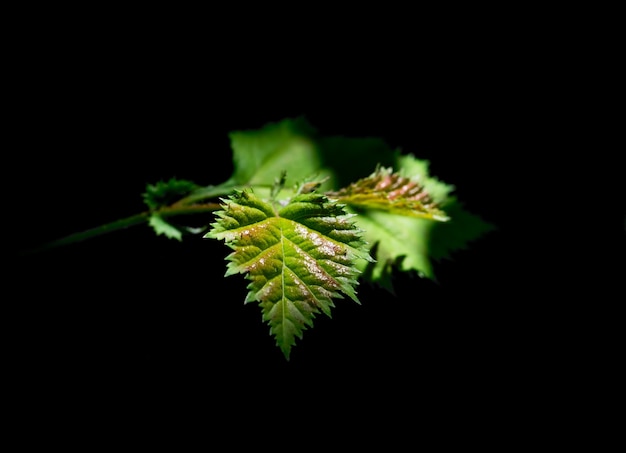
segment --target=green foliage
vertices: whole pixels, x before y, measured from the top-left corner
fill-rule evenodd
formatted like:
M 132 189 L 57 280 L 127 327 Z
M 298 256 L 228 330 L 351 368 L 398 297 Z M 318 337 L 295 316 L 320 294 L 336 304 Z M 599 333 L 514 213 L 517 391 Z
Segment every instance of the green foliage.
M 274 124 L 269 124 L 260 130 L 242 131 L 231 132 L 230 137 L 233 154 L 234 171 L 227 185 L 246 185 L 256 187 L 271 187 L 277 176 L 283 173 L 288 177 L 287 184 L 292 184 L 309 177 L 319 170 L 321 166 L 321 161 L 314 138 L 314 129 L 302 120 L 287 120 Z
M 494 226 L 465 210 L 457 198 L 453 196 L 454 186 L 446 184 L 429 174 L 429 162 L 418 159 L 410 153 L 406 155 L 396 155 L 395 166 L 401 178 L 407 178 L 419 185 L 428 196 L 428 201 L 446 216 L 447 221 L 443 222 L 436 218 L 430 219 L 419 211 L 413 215 L 387 209 L 371 209 L 361 210 L 357 219 L 358 226 L 364 230 L 364 236 L 373 248 L 372 254 L 376 259 L 375 263 L 360 262 L 359 267 L 364 273 L 363 277 L 392 291 L 394 285 L 392 279 L 394 272 L 416 272 L 421 277 L 437 280 L 432 262 L 451 257 L 453 253 L 467 247 L 470 242 L 476 240 L 488 232 L 494 230 Z
M 358 302 L 355 290 L 359 273 L 355 265 L 355 259 L 370 259 L 359 229 L 354 224 L 340 205 L 315 192 L 299 193 L 285 202 L 271 204 L 256 197 L 252 191 L 237 191 L 224 201 L 224 208 L 216 213 L 218 219 L 205 237 L 223 240 L 234 251 L 226 257 L 228 261 L 226 276 L 242 272 L 251 281 L 245 302 L 258 302 L 262 308 L 263 320 L 270 324 L 270 331 L 287 360 L 297 338 L 301 339 L 305 328 L 312 327 L 315 315 L 321 312 L 330 317 L 334 299 L 343 298 L 343 294 Z
M 156 186 L 151 193 L 161 194 L 156 200 L 162 201 L 179 190 L 188 194 L 174 206 L 189 208 L 218 198 L 220 202 L 217 219 L 203 237 L 224 240 L 234 251 L 227 256 L 227 275 L 242 273 L 250 280 L 246 302 L 258 302 L 277 344 L 287 358 L 305 329 L 312 326 L 315 315 L 321 312 L 329 316 L 333 300 L 347 295 L 357 301 L 355 289 L 358 280 L 365 280 L 393 291 L 394 272 L 416 272 L 421 278 L 436 279 L 433 262 L 448 258 L 494 227 L 466 210 L 453 194 L 455 187 L 429 175 L 429 162 L 391 148 L 380 138 L 324 137 L 302 117 L 269 124 L 257 130 L 235 131 L 230 134 L 234 168 L 232 176 L 220 184 L 197 188 L 174 181 Z M 180 230 L 159 217 L 161 211 L 154 211 L 150 222 L 157 233 L 180 240 Z M 161 208 L 163 203 L 151 203 Z
M 191 181 L 172 178 L 167 181 L 160 181 L 153 185 L 149 183 L 146 187 L 146 191 L 142 195 L 144 202 L 150 210 L 155 210 L 169 205 L 177 201 L 199 187 L 197 184 Z
M 329 316 L 333 301 L 344 293 L 357 300 L 355 290 L 357 279 L 364 279 L 393 291 L 393 272 L 415 272 L 422 277 L 434 279 L 433 260 L 444 259 L 493 228 L 490 224 L 467 212 L 452 194 L 455 188 L 429 175 L 429 162 L 390 149 L 379 139 L 321 137 L 305 120 L 297 119 L 268 125 L 258 130 L 231 133 L 235 173 L 221 186 L 236 193 L 225 200 L 212 230 L 204 237 L 222 239 L 235 251 L 228 255 L 227 275 L 243 272 L 251 281 L 246 302 L 257 301 L 263 309 L 263 316 L 284 355 L 288 358 L 296 338 L 302 338 L 303 330 L 313 325 L 313 316 L 321 311 Z M 347 212 L 353 214 L 348 229 L 329 229 L 329 225 L 345 225 Z M 337 254 L 335 250 L 339 243 L 350 245 L 350 255 Z M 349 172 L 352 179 L 347 183 L 344 175 Z M 282 201 L 275 201 L 279 193 L 284 197 Z M 345 236 L 335 237 L 339 230 Z
M 152 214 L 149 219 L 149 224 L 154 230 L 157 235 L 165 235 L 166 237 L 180 241 L 182 240 L 182 231 L 171 224 L 167 222 L 158 214 Z
M 337 190 L 360 178 L 368 176 L 378 165 L 389 166 L 393 165 L 397 154 L 381 138 L 351 138 L 340 136 L 322 136 L 305 118 L 296 118 L 268 124 L 257 130 L 235 131 L 230 134 L 234 171 L 229 179 L 216 187 L 224 187 L 229 193 L 233 188 L 254 187 L 256 192 L 267 189 L 273 185 L 276 178 L 282 173 L 286 174 L 285 187 L 293 187 L 307 179 L 315 179 L 322 182 L 320 191 Z
M 243 274 L 249 281 L 245 303 L 257 302 L 279 348 L 288 360 L 292 348 L 320 312 L 330 317 L 334 300 L 347 296 L 357 302 L 356 286 L 362 280 L 393 290 L 394 272 L 414 272 L 423 278 L 436 279 L 434 263 L 450 257 L 496 227 L 467 211 L 454 193 L 455 187 L 429 174 L 429 162 L 390 148 L 382 139 L 323 136 L 302 117 L 269 124 L 257 130 L 235 131 L 230 134 L 234 168 L 231 177 L 214 185 L 200 186 L 191 181 L 172 179 L 147 186 L 143 198 L 149 211 L 56 241 L 53 245 L 66 244 L 146 221 L 157 234 L 181 241 L 185 232 L 201 234 L 206 238 L 223 240 L 233 251 L 226 257 L 226 275 Z M 211 219 L 193 227 L 179 220 L 180 216 L 206 215 L 211 213 Z M 169 219 L 179 216 L 175 225 Z
M 142 195 L 144 202 L 150 210 L 150 214 L 148 222 L 157 235 L 164 235 L 169 238 L 181 241 L 183 234 L 181 230 L 164 219 L 159 210 L 170 206 L 200 187 L 192 181 L 173 178 L 167 181 L 160 181 L 153 185 L 151 184 L 146 185 L 146 190 Z
M 227 192 L 234 188 L 253 187 L 258 196 L 269 197 L 272 185 L 281 172 L 286 173 L 286 186 L 295 186 L 305 178 L 317 178 L 321 183 L 319 189 L 330 197 L 338 197 L 349 212 L 358 214 L 355 221 L 363 233 L 375 262 L 357 260 L 357 266 L 363 273 L 361 278 L 393 290 L 393 275 L 395 271 L 416 273 L 425 278 L 436 279 L 432 261 L 445 259 L 494 228 L 491 224 L 466 211 L 457 198 L 453 196 L 454 186 L 443 182 L 429 174 L 429 162 L 390 148 L 382 139 L 320 135 L 315 128 L 301 117 L 270 124 L 257 130 L 235 132 L 231 134 L 234 168 L 233 176 L 222 186 Z M 373 188 L 387 180 L 396 191 Z

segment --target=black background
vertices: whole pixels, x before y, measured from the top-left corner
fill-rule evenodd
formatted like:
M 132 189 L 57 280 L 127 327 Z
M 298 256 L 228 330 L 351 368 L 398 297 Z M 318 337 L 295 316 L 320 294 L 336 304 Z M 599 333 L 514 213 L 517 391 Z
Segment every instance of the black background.
M 438 42 L 437 52 L 419 40 L 404 53 L 391 52 L 395 42 L 376 48 L 376 40 L 319 51 L 315 44 L 297 51 L 283 49 L 280 41 L 225 49 L 217 40 L 184 35 L 159 39 L 141 35 L 118 42 L 112 30 L 81 40 L 82 33 L 51 39 L 36 37 L 13 68 L 10 159 L 5 162 L 10 219 L 5 221 L 7 248 L 17 251 L 142 211 L 144 185 L 173 177 L 190 179 L 202 185 L 221 183 L 232 173 L 228 133 L 303 115 L 323 134 L 383 138 L 391 145 L 431 162 L 431 173 L 453 186 L 468 210 L 499 228 L 435 266 L 438 283 L 403 274 L 395 276 L 395 294 L 363 283 L 359 288 L 360 306 L 349 300 L 337 300 L 332 320 L 320 315 L 286 362 L 262 321 L 259 307 L 243 304 L 246 283 L 241 276 L 224 277 L 226 248 L 219 242 L 192 237 L 181 243 L 155 234 L 143 225 L 41 254 L 9 257 L 6 328 L 10 372 L 26 398 L 94 404 L 110 403 L 154 407 L 171 401 L 241 413 L 270 413 L 286 401 L 295 408 L 334 403 L 337 409 L 426 405 L 433 415 L 450 407 L 467 416 L 478 406 L 496 413 L 520 406 L 568 404 L 569 380 L 593 354 L 589 339 L 596 320 L 580 325 L 581 307 L 562 292 L 579 273 L 562 277 L 573 242 L 564 239 L 564 207 L 558 203 L 568 187 L 546 188 L 556 169 L 563 170 L 561 139 L 567 135 L 573 143 L 587 138 L 588 132 L 562 122 L 562 112 L 577 110 L 579 100 L 565 95 L 564 81 L 551 56 L 528 55 L 522 42 L 489 40 Z M 412 43 L 407 30 L 397 42 Z

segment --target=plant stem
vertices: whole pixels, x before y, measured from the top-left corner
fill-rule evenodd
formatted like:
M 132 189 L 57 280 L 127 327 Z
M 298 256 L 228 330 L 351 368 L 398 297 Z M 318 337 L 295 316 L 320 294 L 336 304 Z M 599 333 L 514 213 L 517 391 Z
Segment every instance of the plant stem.
M 203 187 L 194 191 L 187 196 L 166 207 L 163 207 L 155 211 L 145 211 L 128 217 L 104 224 L 94 228 L 71 234 L 62 238 L 51 241 L 37 247 L 20 252 L 21 255 L 29 255 L 50 250 L 100 236 L 112 232 L 124 229 L 147 222 L 150 218 L 152 214 L 157 214 L 164 218 L 173 216 L 195 214 L 214 211 L 220 209 L 220 204 L 215 202 L 200 203 L 204 200 L 211 199 L 228 194 L 234 190 L 242 188 L 246 186 L 236 184 L 229 182 L 216 186 L 211 186 Z
M 83 231 L 74 233 L 59 239 L 48 242 L 36 248 L 25 251 L 21 254 L 31 254 L 44 251 L 82 241 L 106 234 L 110 232 L 116 231 L 146 222 L 150 215 L 150 212 L 143 212 L 138 214 L 111 222 Z
M 140 213 L 95 227 L 90 229 L 68 235 L 68 236 L 48 242 L 38 247 L 21 252 L 22 255 L 28 255 L 45 251 L 97 237 L 112 232 L 124 229 L 147 222 L 153 213 L 149 211 L 145 211 Z M 164 217 L 171 217 L 179 215 L 187 215 L 214 211 L 220 208 L 219 203 L 209 203 L 193 205 L 182 205 L 176 204 L 162 208 L 154 212 Z

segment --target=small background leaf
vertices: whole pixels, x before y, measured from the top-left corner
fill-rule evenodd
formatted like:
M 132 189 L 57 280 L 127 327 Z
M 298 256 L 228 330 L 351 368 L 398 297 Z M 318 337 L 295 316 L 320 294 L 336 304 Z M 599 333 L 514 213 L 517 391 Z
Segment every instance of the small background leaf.
M 167 206 L 192 192 L 194 190 L 200 187 L 192 181 L 172 178 L 167 181 L 160 181 L 155 184 L 147 184 L 145 191 L 142 195 L 144 202 L 151 210 L 155 210 L 165 206 Z
M 177 228 L 165 221 L 160 215 L 156 214 L 152 214 L 149 219 L 149 225 L 152 226 L 157 235 L 161 235 L 162 234 L 169 238 L 174 239 L 181 241 L 182 239 L 182 232 Z
M 230 134 L 231 145 L 233 153 L 234 172 L 228 183 L 239 185 L 262 186 L 271 187 L 278 175 L 285 171 L 288 178 L 287 185 L 292 185 L 303 179 L 310 176 L 320 169 L 320 156 L 313 138 L 314 130 L 304 119 L 289 119 L 276 123 L 271 123 L 258 130 L 236 131 Z
M 284 171 L 288 177 L 284 186 L 289 187 L 309 178 L 314 178 L 322 182 L 319 191 L 334 190 L 344 187 L 360 178 L 368 176 L 378 165 L 390 166 L 395 162 L 396 153 L 380 138 L 357 138 L 338 136 L 321 136 L 313 126 L 303 117 L 288 119 L 275 123 L 270 123 L 257 130 L 235 131 L 230 134 L 234 169 L 232 176 L 224 185 L 229 186 L 255 186 L 256 194 L 261 194 L 258 187 L 271 187 L 277 176 Z

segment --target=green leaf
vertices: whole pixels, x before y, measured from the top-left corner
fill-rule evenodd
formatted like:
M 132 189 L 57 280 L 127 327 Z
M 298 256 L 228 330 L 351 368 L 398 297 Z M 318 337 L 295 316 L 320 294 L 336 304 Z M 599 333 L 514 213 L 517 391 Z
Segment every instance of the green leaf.
M 390 280 L 395 269 L 405 272 L 415 270 L 421 277 L 434 278 L 432 264 L 429 258 L 429 238 L 430 232 L 435 222 L 410 216 L 404 216 L 377 210 L 368 210 L 359 214 L 357 221 L 360 228 L 364 230 L 364 236 L 368 242 L 375 244 L 371 255 L 376 259 L 375 263 L 360 262 L 359 265 L 366 278 L 391 290 L 393 286 Z
M 174 239 L 181 241 L 182 239 L 182 233 L 180 230 L 164 220 L 160 215 L 156 214 L 152 214 L 149 219 L 149 225 L 152 226 L 156 233 L 158 235 L 162 234 L 169 238 Z
M 445 203 L 444 208 L 453 221 L 442 224 L 433 225 L 432 229 L 429 236 L 429 254 L 433 261 L 440 261 L 452 258 L 454 254 L 462 250 L 467 250 L 471 243 L 491 232 L 497 231 L 497 226 L 468 211 L 464 206 L 462 202 L 455 197 L 450 197 Z
M 314 130 L 304 119 L 289 119 L 276 123 L 271 123 L 258 130 L 240 131 L 231 132 L 230 137 L 233 154 L 234 171 L 228 183 L 233 185 L 271 187 L 279 174 L 286 173 L 290 179 L 286 183 L 293 185 L 298 181 L 310 176 L 320 169 L 320 156 L 315 142 L 313 138 Z
M 471 243 L 498 229 L 495 225 L 466 210 L 463 203 L 454 193 L 455 189 L 454 185 L 446 184 L 435 177 L 429 174 L 429 161 L 421 160 L 410 154 L 403 156 L 399 156 L 397 165 L 401 172 L 412 175 L 420 181 L 436 203 L 443 209 L 450 218 L 449 222 L 432 224 L 425 237 L 428 241 L 428 255 L 434 262 L 452 258 L 454 252 L 468 249 Z
M 377 260 L 373 263 L 361 261 L 358 265 L 365 278 L 393 290 L 392 275 L 395 269 L 404 272 L 415 271 L 421 277 L 436 280 L 432 262 L 452 257 L 453 252 L 468 247 L 469 243 L 494 229 L 493 225 L 464 210 L 457 198 L 450 195 L 455 187 L 442 182 L 428 173 L 429 161 L 420 160 L 409 154 L 397 157 L 396 166 L 399 173 L 421 184 L 431 198 L 446 214 L 450 220 L 446 222 L 437 222 L 427 218 L 420 218 L 398 211 L 383 211 L 379 209 L 360 209 L 356 222 L 364 232 L 364 238 L 373 245 L 371 254 Z
M 234 170 L 232 175 L 223 185 L 227 187 L 254 187 L 257 193 L 269 194 L 269 190 L 278 175 L 285 171 L 288 178 L 284 187 L 291 187 L 308 178 L 315 178 L 323 182 L 320 191 L 339 189 L 360 178 L 368 175 L 379 165 L 389 166 L 393 163 L 397 152 L 392 150 L 381 138 L 330 136 L 323 136 L 303 117 L 292 119 L 286 119 L 276 123 L 270 123 L 258 129 L 231 132 L 230 136 Z
M 228 262 L 226 276 L 241 273 L 250 281 L 245 303 L 257 301 L 262 309 L 263 320 L 269 324 L 271 334 L 288 361 L 291 349 L 306 329 L 312 327 L 315 316 L 321 312 L 330 317 L 334 299 L 341 299 L 346 295 L 358 303 L 356 288 L 360 272 L 355 265 L 356 259 L 371 260 L 359 230 L 341 205 L 316 192 L 298 194 L 286 202 L 273 204 L 258 198 L 251 190 L 237 191 L 224 201 L 223 210 L 216 212 L 217 220 L 205 237 L 223 240 L 234 251 L 226 257 Z
M 156 210 L 162 207 L 167 206 L 192 192 L 194 190 L 200 188 L 193 181 L 172 178 L 167 181 L 160 181 L 155 184 L 148 184 L 145 191 L 142 195 L 144 202 L 151 210 Z

